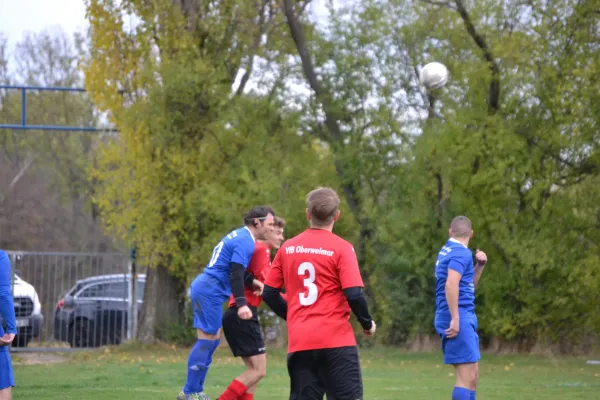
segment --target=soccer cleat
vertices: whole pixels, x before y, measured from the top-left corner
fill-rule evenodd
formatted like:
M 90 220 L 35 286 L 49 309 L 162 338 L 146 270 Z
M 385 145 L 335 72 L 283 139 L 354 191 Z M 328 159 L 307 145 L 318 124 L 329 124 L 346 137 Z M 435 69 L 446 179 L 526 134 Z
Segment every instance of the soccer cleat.
M 199 393 L 187 394 L 187 395 L 182 391 L 178 394 L 177 400 L 210 400 L 210 398 L 203 392 Z

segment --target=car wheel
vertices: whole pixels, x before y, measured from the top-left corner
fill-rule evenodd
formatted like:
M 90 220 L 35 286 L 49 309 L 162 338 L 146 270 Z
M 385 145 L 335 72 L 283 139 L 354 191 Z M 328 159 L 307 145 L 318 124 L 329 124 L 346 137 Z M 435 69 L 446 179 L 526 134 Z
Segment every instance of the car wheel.
M 95 333 L 93 322 L 86 319 L 80 319 L 71 325 L 69 337 L 69 342 L 72 348 L 78 348 L 95 347 L 96 343 L 96 331 Z
M 13 346 L 16 347 L 27 347 L 30 340 L 30 338 L 26 335 L 21 335 L 17 334 L 13 342 Z

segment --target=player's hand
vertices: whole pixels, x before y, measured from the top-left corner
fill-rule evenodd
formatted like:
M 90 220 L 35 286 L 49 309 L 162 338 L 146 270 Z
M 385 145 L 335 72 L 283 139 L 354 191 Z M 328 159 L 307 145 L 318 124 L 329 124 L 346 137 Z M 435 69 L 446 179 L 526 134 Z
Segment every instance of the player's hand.
M 486 265 L 487 261 L 487 257 L 486 253 L 478 249 L 476 251 L 475 257 L 477 261 L 477 266 L 478 266 L 482 267 Z
M 449 328 L 445 330 L 446 337 L 450 339 L 454 338 L 458 335 L 460 328 L 459 323 L 459 319 L 454 319 L 454 317 L 451 321 L 450 326 Z
M 239 307 L 237 311 L 238 317 L 243 320 L 248 320 L 252 318 L 252 312 L 248 306 L 241 306 L 243 307 Z
M 263 292 L 264 288 L 264 283 L 256 279 L 254 279 L 252 284 L 255 290 L 254 289 L 254 294 L 257 296 L 261 296 Z
M 375 321 L 372 321 L 372 325 L 370 329 L 368 330 L 363 330 L 363 331 L 367 336 L 371 336 L 375 333 L 376 329 L 376 325 Z
M 2 337 L 0 339 L 0 346 L 7 346 L 11 344 L 14 339 L 16 335 L 15 334 L 7 333 Z

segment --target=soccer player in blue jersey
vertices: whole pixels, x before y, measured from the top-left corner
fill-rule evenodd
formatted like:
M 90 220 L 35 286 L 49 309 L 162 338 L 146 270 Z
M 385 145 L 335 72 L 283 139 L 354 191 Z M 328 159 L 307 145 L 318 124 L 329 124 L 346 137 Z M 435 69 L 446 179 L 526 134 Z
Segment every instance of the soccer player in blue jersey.
M 454 365 L 456 373 L 456 384 L 452 393 L 452 400 L 476 400 L 476 385 L 478 380 L 479 340 L 477 332 L 478 322 L 475 312 L 475 287 L 479 281 L 488 258 L 484 252 L 477 250 L 475 256 L 477 262 L 474 266 L 472 253 L 468 246 L 469 241 L 473 234 L 471 222 L 466 216 L 457 216 L 452 220 L 449 231 L 450 238 L 438 253 L 435 269 L 436 285 L 436 310 L 434 326 L 441 339 L 445 364 Z
M 17 332 L 13 296 L 11 290 L 11 270 L 9 258 L 5 251 L 0 250 L 0 314 L 7 328 L 6 333 L 0 323 L 0 400 L 10 400 L 12 397 L 11 392 L 14 385 L 14 379 L 12 369 L 11 359 L 9 351 L 9 347 L 14 339 Z
M 224 303 L 233 294 L 235 298 L 239 318 L 245 320 L 252 318 L 252 312 L 247 304 L 244 290 L 245 286 L 253 287 L 262 295 L 263 284 L 246 271 L 254 251 L 256 239 L 265 240 L 274 227 L 275 212 L 269 207 L 259 206 L 250 210 L 244 217 L 245 226 L 229 233 L 215 246 L 210 260 L 204 269 L 191 284 L 191 297 L 196 331 L 198 339 L 189 356 L 187 378 L 186 384 L 178 396 L 178 400 L 208 400 L 208 396 L 203 392 L 205 379 L 212 360 L 213 353 L 219 345 Z M 247 388 L 257 382 L 237 382 L 237 390 L 244 394 Z

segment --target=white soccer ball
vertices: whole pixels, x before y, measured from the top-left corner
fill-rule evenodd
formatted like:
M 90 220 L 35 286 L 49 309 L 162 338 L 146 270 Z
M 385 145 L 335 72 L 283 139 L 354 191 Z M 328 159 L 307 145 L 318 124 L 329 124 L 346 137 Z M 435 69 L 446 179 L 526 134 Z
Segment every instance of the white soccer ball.
M 447 68 L 444 64 L 437 62 L 432 62 L 425 65 L 420 72 L 420 83 L 428 89 L 438 89 L 446 85 L 449 76 L 449 72 Z

